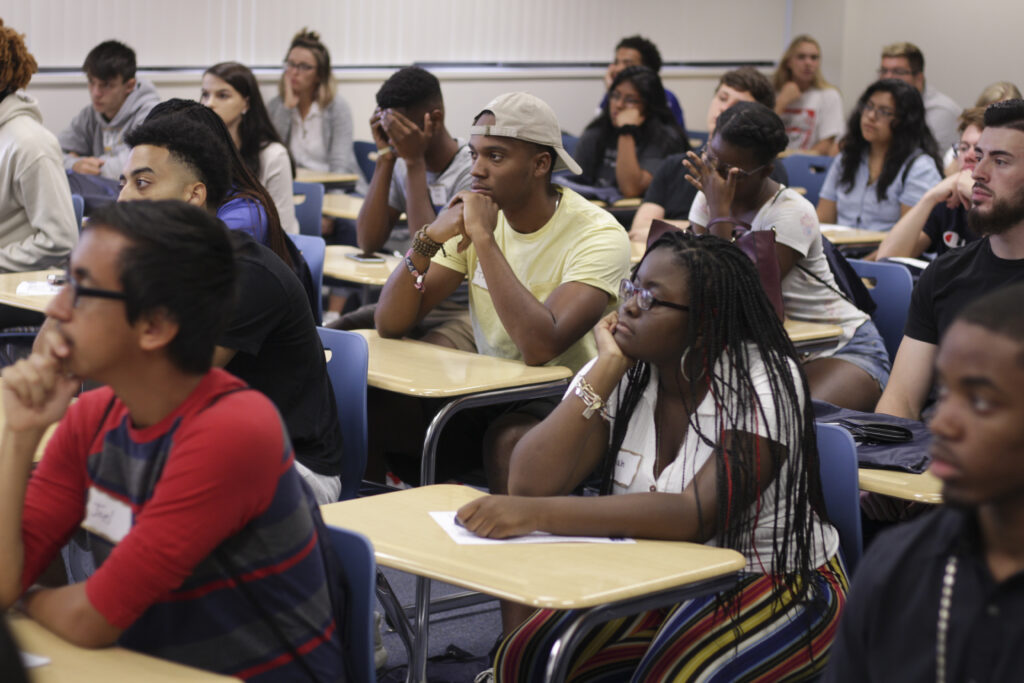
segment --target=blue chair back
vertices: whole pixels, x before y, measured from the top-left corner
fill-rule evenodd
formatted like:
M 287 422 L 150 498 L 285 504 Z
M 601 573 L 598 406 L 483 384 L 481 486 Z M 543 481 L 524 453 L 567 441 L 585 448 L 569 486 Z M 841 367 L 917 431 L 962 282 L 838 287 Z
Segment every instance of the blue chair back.
M 374 173 L 376 162 L 369 156 L 377 151 L 375 142 L 361 141 L 354 141 L 353 144 L 354 153 L 362 173 L 368 183 L 370 182 Z
M 293 181 L 293 194 L 304 196 L 304 202 L 295 205 L 296 218 L 299 224 L 300 234 L 320 237 L 322 235 L 321 220 L 325 190 L 323 185 L 319 183 L 310 183 Z
M 786 170 L 789 178 L 789 186 L 795 188 L 802 188 L 806 190 L 805 198 L 816 206 L 818 202 L 820 191 L 827 172 L 832 162 L 832 158 L 828 156 L 823 156 L 799 154 L 793 154 L 780 159 Z
M 323 302 L 322 291 L 326 244 L 324 239 L 319 236 L 312 236 L 303 234 L 295 235 L 289 234 L 290 237 L 306 261 L 312 275 L 314 290 L 322 295 L 316 297 L 317 308 L 315 312 L 316 322 L 319 325 L 323 318 Z
M 568 153 L 572 156 L 579 140 L 578 137 L 564 131 L 562 131 L 561 135 L 563 146 Z
M 687 130 L 688 141 L 693 150 L 696 151 L 700 150 L 707 142 L 709 136 L 707 131 L 693 131 Z
M 347 669 L 355 681 L 366 682 L 376 681 L 373 638 L 373 606 L 376 570 L 374 550 L 369 540 L 361 533 L 335 527 L 327 527 L 329 543 L 343 577 L 343 586 L 339 587 L 345 596 L 343 609 L 336 615 L 337 625 L 343 638 L 343 651 L 348 663 Z
M 868 289 L 877 306 L 872 317 L 882 337 L 891 360 L 894 360 L 902 339 L 913 288 L 913 281 L 910 271 L 899 263 L 875 262 L 853 259 L 847 259 L 859 277 L 870 280 L 874 286 Z
M 81 230 L 84 213 L 84 199 L 81 195 L 75 194 L 71 195 L 74 213 L 79 230 Z
M 355 498 L 358 494 L 367 459 L 367 393 L 368 347 L 366 340 L 358 333 L 318 327 L 318 331 L 324 349 L 330 351 L 327 368 L 337 406 L 343 437 L 343 457 L 341 477 L 342 485 L 340 500 Z
M 840 538 L 840 546 L 846 565 L 848 576 L 852 577 L 863 551 L 856 445 L 850 433 L 836 425 L 816 423 L 816 434 L 819 456 L 821 482 L 827 513 Z

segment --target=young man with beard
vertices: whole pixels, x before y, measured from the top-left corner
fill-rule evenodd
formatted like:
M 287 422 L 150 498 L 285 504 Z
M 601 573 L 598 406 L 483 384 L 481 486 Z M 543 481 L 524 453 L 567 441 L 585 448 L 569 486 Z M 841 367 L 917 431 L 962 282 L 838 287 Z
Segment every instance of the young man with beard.
M 984 113 L 985 128 L 976 147 L 977 164 L 972 175 L 975 182 L 971 196 L 972 207 L 968 213 L 968 224 L 973 231 L 986 237 L 937 258 L 922 275 L 914 291 L 904 335 L 886 388 L 876 407 L 876 412 L 919 420 L 931 388 L 938 341 L 962 308 L 985 293 L 1024 279 L 1024 100 L 1017 99 L 992 104 Z
M 940 396 L 929 426 L 933 435 L 931 471 L 942 481 L 945 505 L 878 538 L 860 564 L 852 586 L 824 680 L 830 683 L 885 681 L 1018 681 L 1024 668 L 1024 621 L 1019 618 L 1024 602 L 1024 460 L 1020 457 L 1024 447 L 1024 315 L 1021 311 L 1024 285 L 1018 284 L 979 298 L 964 308 L 945 333 L 936 357 Z M 996 153 L 989 140 L 985 155 Z

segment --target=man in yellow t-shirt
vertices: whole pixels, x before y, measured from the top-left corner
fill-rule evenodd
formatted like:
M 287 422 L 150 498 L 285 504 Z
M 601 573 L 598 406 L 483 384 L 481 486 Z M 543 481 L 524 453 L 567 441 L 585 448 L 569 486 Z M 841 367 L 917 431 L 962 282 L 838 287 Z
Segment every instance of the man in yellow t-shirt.
M 547 103 L 527 93 L 507 93 L 492 100 L 476 118 L 469 145 L 473 161 L 471 189 L 458 194 L 434 222 L 419 230 L 402 266 L 396 269 L 382 291 L 375 317 L 376 330 L 384 337 L 401 337 L 467 277 L 470 285 L 470 311 L 478 353 L 519 360 L 531 365 L 557 364 L 576 371 L 597 352 L 590 330 L 616 302 L 619 281 L 629 274 L 629 243 L 625 232 L 612 216 L 570 190 L 551 184 L 551 171 L 566 167 L 576 174 L 580 167 L 564 149 L 557 119 Z M 505 492 L 507 459 L 518 437 L 544 417 L 535 411 L 502 414 L 486 428 L 484 457 L 492 492 Z

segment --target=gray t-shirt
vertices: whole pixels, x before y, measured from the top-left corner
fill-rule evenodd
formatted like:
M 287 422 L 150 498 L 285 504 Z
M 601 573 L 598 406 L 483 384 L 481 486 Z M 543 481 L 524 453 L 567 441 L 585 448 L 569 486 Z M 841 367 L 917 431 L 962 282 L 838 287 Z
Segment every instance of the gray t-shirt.
M 427 169 L 426 176 L 431 203 L 438 213 L 451 199 L 454 195 L 470 186 L 472 182 L 471 174 L 472 162 L 468 146 L 465 141 L 456 138 L 459 149 L 447 167 L 438 174 Z M 390 207 L 400 212 L 407 211 L 406 189 L 407 183 L 407 168 L 404 160 L 399 157 L 394 166 L 388 201 Z

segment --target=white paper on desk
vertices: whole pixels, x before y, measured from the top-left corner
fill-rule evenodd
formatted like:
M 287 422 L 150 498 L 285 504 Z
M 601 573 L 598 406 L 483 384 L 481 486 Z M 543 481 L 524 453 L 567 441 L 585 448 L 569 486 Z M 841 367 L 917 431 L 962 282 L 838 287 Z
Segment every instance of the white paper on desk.
M 563 536 L 550 534 L 546 532 L 535 531 L 530 534 L 506 539 L 495 539 L 483 538 L 455 523 L 456 511 L 438 511 L 429 513 L 434 520 L 440 525 L 457 544 L 466 545 L 548 543 L 635 543 L 635 539 L 585 536 Z
M 25 668 L 35 668 L 49 664 L 51 662 L 50 658 L 22 651 L 20 653 L 23 664 Z
M 58 294 L 61 291 L 62 285 L 52 285 L 46 281 L 23 281 L 18 284 L 15 294 L 25 296 L 50 296 Z

